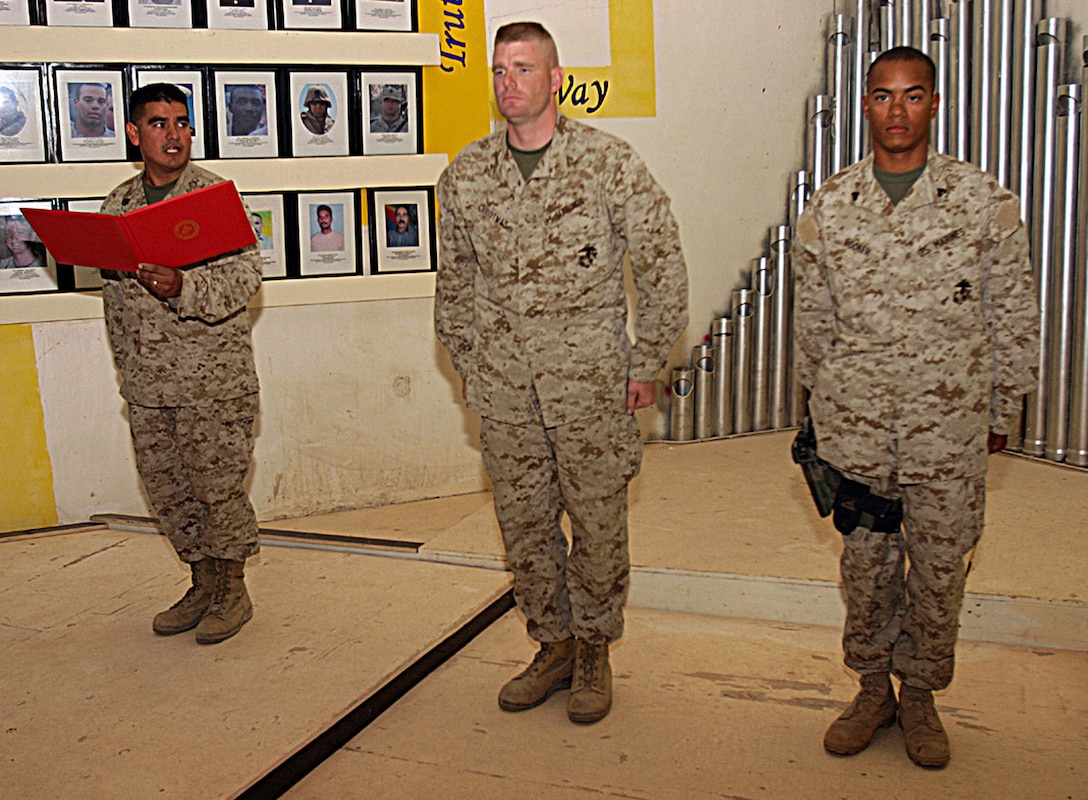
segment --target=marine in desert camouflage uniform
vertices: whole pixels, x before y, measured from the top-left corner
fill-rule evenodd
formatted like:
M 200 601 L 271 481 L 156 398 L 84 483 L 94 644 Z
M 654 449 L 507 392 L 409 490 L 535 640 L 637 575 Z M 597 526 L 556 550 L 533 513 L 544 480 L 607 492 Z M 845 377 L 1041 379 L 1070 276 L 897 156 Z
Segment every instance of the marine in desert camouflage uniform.
M 1033 386 L 1038 346 L 1038 316 L 1027 243 L 1017 198 L 973 166 L 929 150 L 929 125 L 936 108 L 932 62 L 916 49 L 898 47 L 875 60 L 869 74 L 866 109 L 873 135 L 873 154 L 827 181 L 800 219 L 795 239 L 797 371 L 803 384 L 811 390 L 810 407 L 822 457 L 878 497 L 902 501 L 902 525 L 884 533 L 851 519 L 865 501 L 837 500 L 838 527 L 845 528 L 841 570 L 848 611 L 843 640 L 846 664 L 861 675 L 862 692 L 828 731 L 824 747 L 844 756 L 865 748 L 878 727 L 894 723 L 898 707 L 888 676 L 892 671 L 901 681 L 898 710 L 910 758 L 923 766 L 942 767 L 949 759 L 948 742 L 932 702 L 932 691 L 945 688 L 952 678 L 955 646 L 965 582 L 965 559 L 982 534 L 987 455 L 1003 448 L 1021 396 Z
M 104 272 L 103 298 L 107 329 L 121 379 L 121 394 L 129 405 L 129 421 L 138 467 L 153 507 L 181 560 L 190 565 L 194 582 L 180 602 L 154 619 L 155 632 L 167 636 L 195 628 L 198 642 L 215 643 L 235 634 L 253 613 L 244 581 L 244 561 L 258 551 L 256 516 L 243 485 L 253 451 L 253 423 L 258 410 L 258 388 L 246 305 L 260 287 L 261 276 L 258 250 L 255 245 L 233 254 L 178 270 L 142 263 L 138 272 Z M 158 84 L 138 89 L 130 100 L 130 121 L 125 130 L 143 155 L 145 171 L 120 185 L 103 202 L 102 213 L 117 215 L 223 181 L 220 177 L 189 162 L 191 136 L 185 95 L 173 85 Z
M 481 442 L 519 606 L 527 618 L 528 633 L 542 645 L 529 669 L 503 687 L 498 702 L 508 712 L 531 708 L 574 680 L 567 713 L 575 722 L 593 722 L 606 716 L 612 703 L 608 645 L 621 635 L 629 569 L 626 520 L 628 483 L 639 469 L 643 445 L 633 411 L 653 403 L 656 377 L 687 320 L 687 274 L 668 198 L 627 142 L 558 115 L 554 95 L 563 76 L 550 35 L 536 23 L 515 23 L 498 30 L 493 62 L 496 99 L 509 127 L 464 149 L 438 183 L 442 245 L 435 304 L 436 330 L 464 381 L 468 406 L 482 415 Z M 623 261 L 627 253 L 639 295 L 634 346 L 627 336 Z M 569 548 L 559 524 L 564 511 L 570 518 L 574 544 Z

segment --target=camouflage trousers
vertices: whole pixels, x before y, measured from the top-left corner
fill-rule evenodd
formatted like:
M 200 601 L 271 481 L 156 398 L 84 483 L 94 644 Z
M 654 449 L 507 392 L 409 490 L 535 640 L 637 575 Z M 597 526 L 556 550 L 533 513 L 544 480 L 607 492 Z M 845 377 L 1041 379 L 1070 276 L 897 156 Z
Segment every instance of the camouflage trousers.
M 985 476 L 899 486 L 887 481 L 871 483 L 874 494 L 889 498 L 902 497 L 905 517 L 899 533 L 879 533 L 860 527 L 845 537 L 840 569 L 848 609 L 843 639 L 846 665 L 859 673 L 894 672 L 906 685 L 933 690 L 943 689 L 951 682 L 966 575 L 965 558 L 977 544 L 983 529 Z
M 553 428 L 511 425 L 484 418 L 481 427 L 483 458 L 494 489 L 494 505 L 505 545 L 507 562 L 514 575 L 514 588 L 517 604 L 526 617 L 529 636 L 538 641 L 555 642 L 574 636 L 599 645 L 619 639 L 624 629 L 623 610 L 630 574 L 627 528 L 627 485 L 639 470 L 643 445 L 635 417 L 623 414 L 588 419 Z M 565 511 L 570 521 L 572 540 L 569 544 L 560 524 Z
M 254 394 L 205 406 L 170 408 L 155 408 L 129 404 L 129 420 L 138 469 L 152 504 L 166 534 L 183 562 L 192 562 L 208 556 L 221 559 L 242 560 L 257 553 L 259 548 L 256 516 L 244 486 L 253 451 L 253 426 L 258 407 L 258 396 Z

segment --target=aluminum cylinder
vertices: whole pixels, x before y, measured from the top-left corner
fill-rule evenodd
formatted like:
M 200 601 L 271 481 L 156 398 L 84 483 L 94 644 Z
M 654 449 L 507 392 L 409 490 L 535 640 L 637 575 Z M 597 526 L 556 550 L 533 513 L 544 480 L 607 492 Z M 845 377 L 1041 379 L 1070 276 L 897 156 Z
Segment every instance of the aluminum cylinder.
M 1074 343 L 1070 408 L 1069 441 L 1067 463 L 1083 467 L 1088 466 L 1088 129 L 1087 112 L 1082 101 L 1081 111 L 1080 186 L 1078 196 L 1077 242 L 1075 271 L 1076 275 L 1074 304 L 1075 312 Z M 1082 93 L 1088 93 L 1088 36 L 1084 36 L 1082 47 Z
M 994 93 L 990 132 L 993 167 L 991 171 L 1001 185 L 1011 189 L 1011 156 L 1012 130 L 1014 122 L 1012 103 L 1014 95 L 1015 68 L 1015 10 L 1016 0 L 997 0 L 994 10 L 993 41 L 994 71 L 992 81 Z
M 733 321 L 728 317 L 720 317 L 713 320 L 711 328 L 711 343 L 714 347 L 715 361 L 711 432 L 713 436 L 724 436 L 733 433 Z
M 951 52 L 950 56 L 953 69 L 952 91 L 949 100 L 949 112 L 952 118 L 951 135 L 951 155 L 961 160 L 970 160 L 971 130 L 970 124 L 971 116 L 970 94 L 972 81 L 971 77 L 972 13 L 971 0 L 950 0 L 951 40 Z
M 898 21 L 895 0 L 880 0 L 878 15 L 880 30 L 880 51 L 882 52 L 896 46 L 897 26 Z
M 850 143 L 849 164 L 855 163 L 863 158 L 867 151 L 867 145 L 864 114 L 862 108 L 862 100 L 866 85 L 866 73 L 871 60 L 869 54 L 872 48 L 870 32 L 872 18 L 869 0 L 854 0 L 854 42 L 851 54 L 850 117 Z
M 914 4 L 913 26 L 914 36 L 914 46 L 932 58 L 932 44 L 930 33 L 935 11 L 939 12 L 940 3 L 933 0 L 918 0 Z
M 715 353 L 712 344 L 702 344 L 694 347 L 692 351 L 692 365 L 694 389 L 693 434 L 695 439 L 709 438 L 712 434 L 712 415 L 715 368 Z
M 809 98 L 808 105 L 807 150 L 807 168 L 810 179 L 810 184 L 813 192 L 819 189 L 825 179 L 829 177 L 830 155 L 829 151 L 830 145 L 831 120 L 833 115 L 831 100 L 827 95 L 821 94 Z
M 1051 341 L 1051 310 L 1054 292 L 1054 252 L 1057 113 L 1057 94 L 1068 35 L 1068 20 L 1047 17 L 1037 25 L 1036 100 L 1036 128 L 1031 242 L 1033 266 L 1040 309 L 1040 342 L 1037 388 L 1026 397 L 1023 451 L 1029 455 L 1042 456 L 1046 453 L 1047 410 L 1049 403 L 1049 361 L 1046 344 Z
M 763 256 L 752 262 L 751 278 L 753 311 L 752 326 L 751 387 L 751 430 L 757 431 L 770 429 L 771 338 L 773 331 L 775 276 L 769 256 Z
M 894 39 L 896 46 L 916 46 L 913 29 L 914 21 L 914 4 L 912 0 L 895 0 L 895 34 Z
M 1010 188 L 1019 196 L 1021 203 L 1021 215 L 1028 230 L 1032 230 L 1031 213 L 1033 201 L 1033 171 L 1035 120 L 1036 29 L 1041 15 L 1042 0 L 1021 0 L 1016 3 L 1014 26 L 1016 41 L 1013 53 L 1013 118 L 1010 160 Z
M 732 300 L 733 340 L 734 351 L 733 370 L 733 433 L 746 433 L 752 431 L 751 376 L 753 321 L 753 291 L 749 289 L 733 290 Z
M 689 441 L 693 439 L 694 431 L 694 371 L 689 367 L 679 367 L 673 369 L 671 375 L 670 432 L 669 439 L 676 441 Z
M 950 59 L 951 44 L 950 39 L 950 21 L 944 17 L 932 20 L 930 27 L 930 46 L 929 53 L 936 66 L 935 88 L 941 98 L 933 124 L 932 133 L 932 145 L 938 153 L 949 154 L 950 124 L 949 105 L 946 99 L 950 97 L 951 66 Z
M 852 19 L 843 14 L 834 14 L 829 18 L 827 49 L 827 91 L 831 99 L 832 113 L 830 122 L 829 175 L 837 173 L 849 164 L 850 109 L 850 77 L 849 60 L 852 37 Z
M 1046 457 L 1055 461 L 1064 461 L 1067 455 L 1075 321 L 1077 195 L 1079 188 L 1079 159 L 1081 128 L 1082 93 L 1080 84 L 1064 84 L 1058 87 L 1056 110 L 1055 199 L 1055 247 L 1050 316 L 1049 340 L 1046 344 L 1049 362 L 1048 373 L 1049 378 L 1046 441 Z
M 994 108 L 993 81 L 995 72 L 993 27 L 996 0 L 974 0 L 974 15 L 972 48 L 971 141 L 972 160 L 981 170 L 994 173 L 992 130 Z
M 807 170 L 798 170 L 791 185 L 788 207 L 790 228 L 795 230 L 798 220 L 803 213 L 811 196 L 812 192 Z
M 791 243 L 790 227 L 783 225 L 769 229 L 769 247 L 775 285 L 772 306 L 773 305 L 770 361 L 771 365 L 769 405 L 770 411 L 769 425 L 772 430 L 791 426 L 792 352 L 792 325 L 793 279 L 790 259 Z

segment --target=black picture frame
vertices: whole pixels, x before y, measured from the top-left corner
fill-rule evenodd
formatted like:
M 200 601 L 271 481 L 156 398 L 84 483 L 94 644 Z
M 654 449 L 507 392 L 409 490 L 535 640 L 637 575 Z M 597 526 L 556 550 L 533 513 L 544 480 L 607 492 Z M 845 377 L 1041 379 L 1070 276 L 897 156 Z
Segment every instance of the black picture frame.
M 360 99 L 359 136 L 363 155 L 388 155 L 419 154 L 423 152 L 423 116 L 422 67 L 376 67 L 357 68 L 354 75 L 357 93 Z
M 37 198 L 33 199 L 7 199 L 0 202 L 0 286 L 0 295 L 54 293 L 60 291 L 56 264 L 25 217 L 21 209 L 26 207 L 50 209 L 54 207 L 53 200 Z M 24 263 L 23 259 L 30 259 L 29 263 Z
M 281 146 L 282 138 L 279 97 L 280 93 L 280 77 L 278 69 L 253 67 L 213 68 L 210 83 L 212 122 L 215 127 L 214 149 L 218 158 L 278 158 L 283 154 Z M 259 99 L 263 104 L 260 109 L 253 108 Z
M 210 136 L 210 118 L 208 88 L 208 68 L 203 66 L 158 65 L 134 65 L 131 69 L 130 85 L 135 89 L 152 83 L 163 82 L 176 85 L 189 97 L 190 121 L 193 131 L 191 159 L 196 160 L 204 160 L 211 151 Z M 133 153 L 134 159 L 138 159 L 138 154 Z
M 367 240 L 362 237 L 360 190 L 303 191 L 295 194 L 298 233 L 297 256 L 300 277 L 353 275 L 368 272 L 369 248 Z M 330 213 L 328 230 L 321 223 L 322 211 L 327 207 Z
M 371 248 L 371 261 L 373 274 L 432 272 L 437 270 L 437 229 L 435 221 L 435 190 L 433 186 L 369 188 L 367 192 Z M 401 208 L 407 212 L 407 227 L 402 231 L 399 226 Z M 399 235 L 408 235 L 408 238 L 394 239 Z M 410 236 L 414 227 L 414 241 Z
M 0 163 L 46 163 L 54 158 L 53 137 L 49 99 L 50 93 L 44 64 L 0 64 Z
M 50 64 L 49 69 L 54 115 L 54 133 L 58 160 L 64 162 L 123 161 L 128 158 L 127 141 L 124 131 L 125 115 L 125 99 L 128 95 L 128 84 L 124 68 L 113 65 Z M 87 128 L 101 127 L 102 135 L 88 132 Z

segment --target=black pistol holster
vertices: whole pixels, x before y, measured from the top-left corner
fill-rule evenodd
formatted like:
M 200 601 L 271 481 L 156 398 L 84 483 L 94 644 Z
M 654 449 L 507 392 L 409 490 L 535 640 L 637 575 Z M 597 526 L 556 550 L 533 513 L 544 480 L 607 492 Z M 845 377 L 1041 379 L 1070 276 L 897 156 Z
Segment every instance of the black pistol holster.
M 833 521 L 836 529 L 845 535 L 852 533 L 855 528 L 864 527 L 874 532 L 891 533 L 898 531 L 903 519 L 902 499 L 888 499 L 872 494 L 870 488 L 859 482 L 846 478 L 833 466 L 817 455 L 817 442 L 811 417 L 806 415 L 791 447 L 792 459 L 800 466 L 820 516 L 825 517 L 833 513 Z
M 825 517 L 832 513 L 841 476 L 836 469 L 817 455 L 817 443 L 811 418 L 806 415 L 791 447 L 792 460 L 801 467 L 807 484 L 820 516 Z
M 835 498 L 833 522 L 837 530 L 844 535 L 852 533 L 858 527 L 881 533 L 893 533 L 899 530 L 903 517 L 902 499 L 888 499 L 873 494 L 868 486 L 842 476 Z

